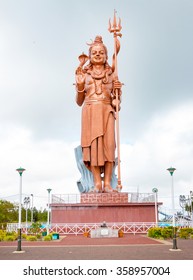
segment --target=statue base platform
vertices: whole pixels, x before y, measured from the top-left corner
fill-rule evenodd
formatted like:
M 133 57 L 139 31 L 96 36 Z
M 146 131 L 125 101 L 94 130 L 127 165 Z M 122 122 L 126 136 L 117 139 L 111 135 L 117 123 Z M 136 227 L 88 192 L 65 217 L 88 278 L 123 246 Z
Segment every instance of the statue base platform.
M 129 195 L 131 194 L 122 192 L 123 193 L 84 193 L 80 195 L 80 200 L 75 203 L 66 203 L 61 200 L 56 203 L 50 203 L 51 211 L 51 223 L 76 223 L 80 224 L 87 223 L 102 223 L 104 220 L 106 223 L 139 222 L 155 222 L 155 202 L 143 201 L 145 202 L 131 202 Z M 158 202 L 157 206 L 163 204 Z
M 81 203 L 84 204 L 123 204 L 128 203 L 128 193 L 119 193 L 115 192 L 113 193 L 87 193 L 81 194 Z

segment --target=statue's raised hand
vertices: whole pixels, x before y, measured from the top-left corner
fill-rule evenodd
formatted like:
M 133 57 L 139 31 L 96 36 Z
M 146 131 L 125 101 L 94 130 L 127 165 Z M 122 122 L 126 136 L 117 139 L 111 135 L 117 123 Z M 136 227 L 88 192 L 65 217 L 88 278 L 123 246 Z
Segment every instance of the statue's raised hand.
M 76 77 L 75 75 L 76 82 L 76 86 L 77 84 L 78 89 L 82 90 L 84 88 L 85 80 L 85 73 L 83 73 L 83 71 L 81 67 L 78 67 L 76 71 Z

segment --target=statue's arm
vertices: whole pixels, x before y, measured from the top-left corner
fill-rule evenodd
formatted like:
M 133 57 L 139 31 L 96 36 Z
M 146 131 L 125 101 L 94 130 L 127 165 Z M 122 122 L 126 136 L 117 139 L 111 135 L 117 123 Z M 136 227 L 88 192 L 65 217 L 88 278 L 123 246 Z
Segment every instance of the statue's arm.
M 121 108 L 120 106 L 121 102 L 122 88 L 122 84 L 118 79 L 114 79 L 113 84 L 113 96 L 112 105 L 115 109 L 117 105 L 118 105 L 118 110 L 122 109 Z M 117 103 L 116 99 L 116 95 L 118 95 L 118 104 Z
M 84 89 L 81 91 L 77 90 L 76 97 L 76 102 L 80 107 L 83 103 L 85 98 L 85 93 Z
M 117 79 L 113 81 L 113 89 L 114 93 L 117 89 L 118 93 L 119 98 L 120 97 L 122 93 L 122 86 L 123 84 Z

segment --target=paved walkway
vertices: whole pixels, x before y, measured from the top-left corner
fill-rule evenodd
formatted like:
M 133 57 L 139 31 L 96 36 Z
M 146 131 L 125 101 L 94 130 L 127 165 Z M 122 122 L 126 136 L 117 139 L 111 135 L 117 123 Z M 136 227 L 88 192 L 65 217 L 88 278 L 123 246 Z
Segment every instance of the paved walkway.
M 127 234 L 122 238 L 87 238 L 81 235 L 76 236 L 70 235 L 60 237 L 60 240 L 55 240 L 47 242 L 45 241 L 34 241 L 32 242 L 22 241 L 22 252 L 17 252 L 17 241 L 11 242 L 0 242 L 0 260 L 193 260 L 193 240 L 188 240 L 178 239 L 177 243 L 179 250 L 172 250 L 172 240 L 166 241 L 156 240 L 143 235 L 138 234 L 134 235 Z

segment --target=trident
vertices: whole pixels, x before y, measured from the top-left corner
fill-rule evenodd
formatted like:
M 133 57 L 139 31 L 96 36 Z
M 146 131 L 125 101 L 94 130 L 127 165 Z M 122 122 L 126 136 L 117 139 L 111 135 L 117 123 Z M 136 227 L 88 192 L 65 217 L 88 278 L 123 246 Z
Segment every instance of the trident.
M 117 59 L 117 56 L 120 49 L 120 43 L 118 39 L 118 37 L 121 37 L 122 35 L 120 32 L 122 28 L 121 24 L 121 20 L 119 17 L 119 22 L 117 25 L 116 13 L 115 9 L 114 12 L 113 25 L 111 25 L 111 22 L 109 18 L 109 27 L 108 29 L 110 33 L 113 33 L 114 37 L 114 46 L 113 63 L 112 68 L 114 72 L 115 76 L 115 80 L 118 80 Z M 119 126 L 119 106 L 118 93 L 118 89 L 115 89 L 116 111 L 116 132 L 117 148 L 118 168 L 118 181 L 117 190 L 120 191 L 121 191 L 122 187 L 121 183 L 121 179 L 120 160 L 120 145 Z

